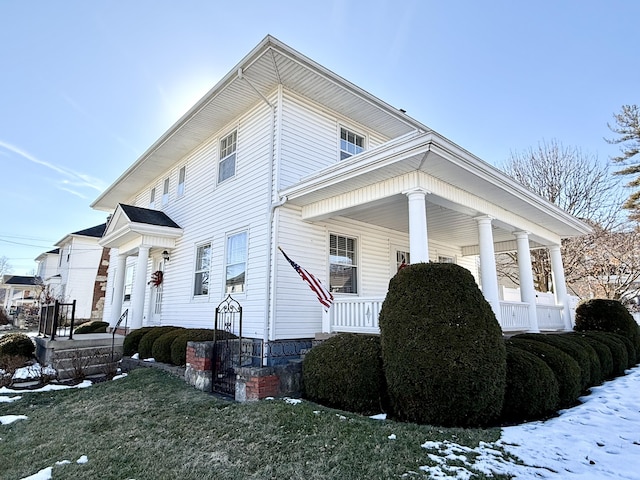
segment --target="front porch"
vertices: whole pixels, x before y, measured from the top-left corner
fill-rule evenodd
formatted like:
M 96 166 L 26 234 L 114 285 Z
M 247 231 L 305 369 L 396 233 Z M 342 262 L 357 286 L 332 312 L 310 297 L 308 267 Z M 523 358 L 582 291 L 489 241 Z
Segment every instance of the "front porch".
M 551 331 L 565 331 L 571 329 L 572 319 L 563 319 L 564 309 L 563 305 L 551 305 L 543 303 L 545 296 L 541 295 L 542 301 L 533 305 L 524 302 L 508 301 L 500 301 L 500 317 L 499 322 L 504 333 Z M 336 298 L 329 312 L 323 312 L 323 333 L 346 333 L 380 334 L 378 319 L 384 298 L 373 298 L 359 297 L 357 298 Z M 537 321 L 537 325 L 532 325 L 530 311 L 533 307 Z

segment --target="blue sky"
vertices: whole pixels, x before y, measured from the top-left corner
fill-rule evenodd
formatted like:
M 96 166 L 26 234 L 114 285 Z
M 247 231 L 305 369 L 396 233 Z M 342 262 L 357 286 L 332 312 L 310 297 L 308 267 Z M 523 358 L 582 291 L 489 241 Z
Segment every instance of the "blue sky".
M 419 0 L 235 1 L 169 0 L 90 1 L 0 0 L 0 209 L 0 256 L 9 257 L 14 274 L 29 274 L 36 266 L 32 260 L 69 233 L 105 222 L 106 213 L 91 210 L 90 203 L 130 165 L 190 107 L 265 36 L 269 34 L 408 114 L 495 166 L 503 163 L 512 151 L 521 151 L 551 138 L 597 156 L 604 163 L 619 150 L 603 140 L 612 136 L 606 125 L 623 104 L 640 103 L 640 68 L 637 31 L 640 3 L 635 0 L 539 0 L 535 1 Z

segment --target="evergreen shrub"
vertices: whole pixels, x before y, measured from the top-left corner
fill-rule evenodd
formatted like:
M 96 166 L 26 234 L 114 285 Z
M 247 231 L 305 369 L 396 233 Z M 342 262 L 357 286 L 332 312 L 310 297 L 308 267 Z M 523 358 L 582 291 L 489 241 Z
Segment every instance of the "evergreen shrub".
M 580 336 L 576 335 L 563 333 L 563 334 L 556 335 L 576 345 L 583 350 L 588 357 L 590 362 L 590 381 L 588 386 L 600 385 L 604 380 L 600 358 L 596 351 L 590 343 Z
M 627 368 L 631 368 L 638 364 L 636 360 L 637 356 L 637 352 L 635 347 L 632 342 L 629 338 L 622 335 L 610 332 L 596 332 L 600 335 L 606 336 L 611 338 L 617 341 L 622 343 L 625 347 L 627 351 L 627 355 L 628 359 Z
M 184 330 L 183 328 L 176 328 L 160 335 L 154 342 L 152 348 L 152 356 L 156 362 L 167 363 L 172 363 L 171 348 L 172 344 L 178 336 L 182 334 Z
M 559 387 L 559 407 L 568 407 L 574 405 L 578 398 L 581 392 L 581 371 L 577 362 L 561 350 L 548 344 L 528 339 L 512 337 L 509 341 L 516 347 L 524 350 L 537 356 L 549 366 L 556 376 Z
M 153 345 L 158 338 L 165 333 L 172 331 L 176 329 L 183 329 L 182 327 L 170 326 L 158 326 L 153 328 L 144 334 L 140 340 L 138 347 L 138 351 L 140 359 L 152 358 L 152 351 Z
M 196 342 L 213 341 L 214 335 L 214 329 L 205 329 L 189 328 L 181 331 L 181 334 L 177 336 L 171 346 L 171 363 L 178 366 L 182 366 L 186 364 L 186 349 L 188 341 Z M 217 330 L 216 335 L 216 339 L 221 340 L 229 338 L 237 338 L 237 336 L 221 330 Z
M 143 327 L 130 331 L 125 337 L 123 344 L 123 355 L 127 356 L 131 356 L 138 352 L 138 349 L 141 338 L 149 331 L 157 327 Z
M 627 367 L 629 361 L 626 347 L 622 340 L 609 336 L 609 332 L 593 331 L 583 332 L 588 337 L 590 337 L 602 343 L 608 347 L 612 355 L 612 361 L 613 365 L 612 376 L 615 377 L 623 375 Z
M 81 325 L 74 330 L 74 334 L 102 333 L 105 333 L 110 323 L 101 321 L 91 321 Z
M 470 272 L 455 264 L 433 263 L 418 263 L 402 269 L 390 281 L 388 293 L 383 304 L 379 318 L 383 364 L 392 416 L 398 419 L 417 423 L 447 426 L 480 426 L 489 424 L 498 418 L 502 410 L 506 379 L 506 352 L 501 329 L 489 304 L 483 296 Z
M 640 362 L 640 331 L 640 327 L 626 307 L 619 300 L 601 299 L 591 299 L 578 305 L 576 309 L 575 322 L 575 330 L 580 332 L 589 331 L 602 331 L 616 333 L 628 338 L 632 341 L 634 347 L 637 355 L 634 364 Z
M 613 378 L 614 367 L 613 366 L 613 357 L 610 348 L 603 343 L 585 333 L 577 332 L 567 333 L 566 336 L 571 337 L 577 340 L 585 342 L 595 350 L 599 358 L 601 367 L 602 379 L 603 381 L 608 379 Z M 594 383 L 595 385 L 600 383 Z
M 581 391 L 592 385 L 591 372 L 592 366 L 589 354 L 582 346 L 568 340 L 564 336 L 553 334 L 530 333 L 513 336 L 514 339 L 522 338 L 537 341 L 551 345 L 563 351 L 576 361 L 581 371 Z
M 502 422 L 516 423 L 543 418 L 556 410 L 559 404 L 559 386 L 555 374 L 547 364 L 535 355 L 516 347 L 512 341 L 506 341 L 507 371 L 505 396 L 502 414 Z
M 20 333 L 11 333 L 0 337 L 0 357 L 5 356 L 17 356 L 24 357 L 28 359 L 33 358 L 35 350 L 35 345 L 31 339 L 31 338 L 24 334 Z
M 385 404 L 386 389 L 381 354 L 380 337 L 373 335 L 349 334 L 341 334 L 330 338 L 310 350 L 305 356 L 303 363 L 303 381 L 305 396 L 312 401 L 335 408 L 368 415 L 386 411 Z

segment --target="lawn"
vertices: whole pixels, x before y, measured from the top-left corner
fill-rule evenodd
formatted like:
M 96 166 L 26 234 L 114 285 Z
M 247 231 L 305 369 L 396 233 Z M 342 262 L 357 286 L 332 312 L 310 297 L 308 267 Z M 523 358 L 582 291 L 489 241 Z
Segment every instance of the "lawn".
M 382 479 L 403 478 L 430 478 L 422 466 L 439 465 L 422 445 L 429 441 L 449 441 L 476 449 L 481 442 L 495 442 L 500 436 L 500 429 L 448 429 L 376 420 L 327 408 L 305 401 L 295 403 L 280 399 L 241 404 L 225 401 L 193 389 L 177 378 L 155 369 L 138 369 L 122 379 L 97 384 L 89 388 L 37 393 L 20 393 L 22 399 L 9 403 L 0 403 L 0 415 L 26 415 L 28 419 L 0 426 L 0 478 L 16 480 L 53 466 L 54 480 L 71 479 L 178 479 L 182 480 L 221 479 Z M 462 459 L 446 460 L 450 466 L 462 465 Z M 81 465 L 75 461 L 85 454 L 89 460 Z M 71 460 L 67 465 L 54 465 L 61 460 Z M 470 463 L 477 453 L 466 453 Z M 487 478 L 479 471 L 472 478 Z M 488 478 L 506 479 L 507 475 Z

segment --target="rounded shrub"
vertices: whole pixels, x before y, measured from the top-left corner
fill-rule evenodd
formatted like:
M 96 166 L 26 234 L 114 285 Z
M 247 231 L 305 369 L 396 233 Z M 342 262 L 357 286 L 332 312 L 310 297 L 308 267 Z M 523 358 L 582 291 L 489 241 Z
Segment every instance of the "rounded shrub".
M 391 279 L 379 318 L 383 364 L 392 417 L 417 423 L 447 426 L 482 426 L 493 422 L 501 414 L 506 380 L 506 352 L 501 329 L 489 304 L 484 298 L 470 272 L 455 264 L 433 263 L 418 263 L 403 269 Z
M 624 344 L 620 339 L 609 336 L 608 332 L 590 331 L 583 333 L 588 337 L 590 337 L 602 343 L 608 347 L 611 353 L 613 367 L 612 372 L 612 376 L 615 377 L 623 375 L 627 367 L 629 361 L 628 358 L 627 350 Z
M 528 339 L 514 337 L 509 340 L 514 346 L 535 355 L 546 363 L 551 369 L 555 375 L 559 386 L 559 407 L 566 407 L 574 405 L 581 392 L 581 372 L 578 363 L 560 349 L 545 343 Z
M 158 338 L 165 333 L 172 331 L 176 329 L 183 329 L 182 327 L 170 326 L 158 326 L 153 328 L 144 334 L 140 340 L 138 347 L 138 351 L 140 359 L 152 358 L 152 353 L 153 345 Z
M 31 338 L 24 334 L 20 333 L 11 333 L 0 337 L 0 357 L 5 356 L 18 356 L 27 358 L 31 358 L 34 356 L 35 346 Z
M 102 333 L 106 333 L 107 329 L 109 326 L 109 322 L 97 321 L 91 321 L 81 325 L 74 330 L 74 334 Z
M 591 361 L 587 352 L 583 347 L 559 335 L 552 334 L 532 333 L 528 333 L 514 336 L 514 339 L 522 338 L 537 341 L 551 345 L 561 350 L 567 354 L 577 362 L 581 372 L 581 391 L 592 385 L 591 372 Z
M 159 336 L 152 345 L 152 356 L 157 362 L 168 363 L 172 363 L 171 354 L 171 345 L 180 334 L 185 330 L 181 328 L 176 328 L 178 329 L 171 330 Z
M 591 344 L 580 336 L 571 334 L 560 334 L 556 335 L 562 338 L 566 341 L 576 345 L 585 352 L 589 359 L 590 365 L 590 380 L 588 386 L 600 385 L 604 380 L 600 358 L 598 354 Z
M 535 355 L 516 347 L 512 341 L 506 341 L 507 370 L 505 396 L 503 409 L 501 417 L 503 422 L 516 423 L 543 418 L 556 410 L 559 404 L 559 386 L 556 376 L 548 365 Z
M 180 335 L 177 336 L 171 346 L 171 361 L 174 365 L 181 366 L 186 364 L 186 349 L 188 341 L 196 342 L 213 341 L 215 329 L 204 329 L 190 328 L 188 329 L 183 329 Z M 216 339 L 221 340 L 229 338 L 237 338 L 237 336 L 221 330 L 217 330 L 216 335 Z
M 141 338 L 149 331 L 157 327 L 143 327 L 138 329 L 130 331 L 126 336 L 123 342 L 123 354 L 126 356 L 131 356 L 138 352 L 138 349 Z
M 580 332 L 589 331 L 602 331 L 616 333 L 628 338 L 632 341 L 637 354 L 640 354 L 640 327 L 626 307 L 620 301 L 608 299 L 591 299 L 578 305 L 576 309 L 575 322 L 575 330 Z M 636 362 L 640 362 L 640 358 L 637 355 Z
M 312 349 L 306 354 L 303 363 L 303 381 L 305 396 L 312 401 L 331 407 L 368 415 L 385 411 L 385 383 L 381 357 L 380 338 L 373 335 L 341 334 L 330 338 Z
M 610 348 L 603 343 L 589 336 L 585 333 L 577 332 L 572 332 L 567 335 L 585 342 L 591 346 L 596 352 L 599 358 L 601 366 L 602 377 L 602 381 L 612 378 L 614 370 L 613 363 L 613 359 Z
M 637 352 L 632 342 L 629 338 L 622 335 L 610 332 L 593 332 L 606 337 L 609 337 L 615 341 L 619 342 L 623 344 L 627 352 L 627 368 L 631 368 L 635 366 L 638 362 L 636 360 L 637 356 Z

